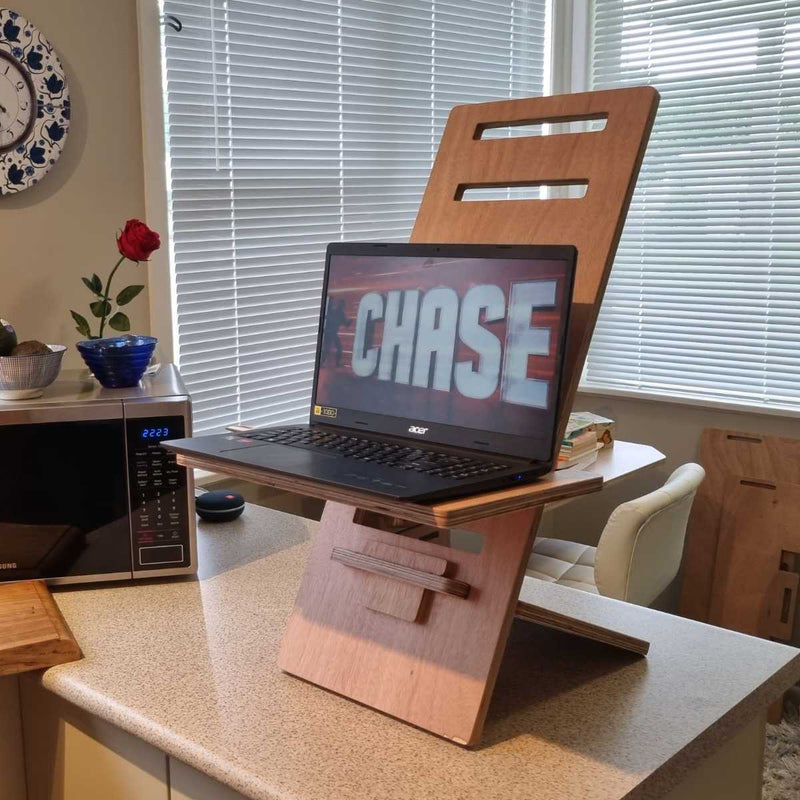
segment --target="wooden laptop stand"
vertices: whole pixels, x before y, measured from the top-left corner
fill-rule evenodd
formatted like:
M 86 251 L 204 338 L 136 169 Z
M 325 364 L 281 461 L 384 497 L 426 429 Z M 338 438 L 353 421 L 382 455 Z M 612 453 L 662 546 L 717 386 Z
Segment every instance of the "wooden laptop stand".
M 328 500 L 277 663 L 285 671 L 464 745 L 478 744 L 513 615 L 645 653 L 648 644 L 517 602 L 524 572 L 544 504 L 601 489 L 601 478 L 583 473 L 555 473 L 533 484 L 430 505 L 395 501 L 211 459 L 179 456 L 179 462 Z M 411 241 L 438 243 L 528 243 L 576 245 L 579 255 L 570 326 L 558 441 L 568 417 L 614 255 L 658 103 L 655 89 L 637 88 L 462 106 L 452 109 L 417 219 Z M 581 199 L 463 201 L 465 190 L 485 186 L 564 186 L 569 183 L 587 187 Z M 603 131 L 483 140 L 480 135 L 488 128 L 606 119 Z M 426 540 L 438 530 L 469 529 L 483 536 L 481 552 L 466 552 L 447 546 L 447 539 Z

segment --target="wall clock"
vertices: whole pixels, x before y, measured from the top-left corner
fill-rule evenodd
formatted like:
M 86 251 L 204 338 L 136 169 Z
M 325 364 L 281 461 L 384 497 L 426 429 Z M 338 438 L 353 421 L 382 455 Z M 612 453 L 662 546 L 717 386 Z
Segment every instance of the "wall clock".
M 61 154 L 69 127 L 70 113 L 69 93 L 63 68 L 51 44 L 34 25 L 17 13 L 0 7 L 0 195 L 17 193 L 35 184 L 49 171 Z

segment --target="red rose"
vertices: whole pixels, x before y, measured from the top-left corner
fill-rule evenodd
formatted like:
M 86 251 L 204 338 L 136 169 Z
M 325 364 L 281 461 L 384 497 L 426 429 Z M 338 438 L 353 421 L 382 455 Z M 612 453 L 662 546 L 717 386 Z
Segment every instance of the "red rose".
M 127 221 L 123 230 L 119 235 L 117 239 L 118 248 L 121 255 L 132 261 L 147 261 L 152 253 L 160 247 L 160 238 L 158 234 L 150 229 L 146 224 L 135 218 Z

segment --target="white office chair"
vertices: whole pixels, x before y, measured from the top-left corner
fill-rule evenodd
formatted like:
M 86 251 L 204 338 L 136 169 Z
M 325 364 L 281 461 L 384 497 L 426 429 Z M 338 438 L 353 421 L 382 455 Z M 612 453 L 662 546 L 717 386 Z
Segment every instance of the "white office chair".
M 687 523 L 695 493 L 705 475 L 704 469 L 697 464 L 689 463 L 681 466 L 672 473 L 663 487 L 641 497 L 618 506 L 611 515 L 596 547 L 550 538 L 536 539 L 526 574 L 543 580 L 644 606 L 653 602 L 677 575 L 681 562 Z

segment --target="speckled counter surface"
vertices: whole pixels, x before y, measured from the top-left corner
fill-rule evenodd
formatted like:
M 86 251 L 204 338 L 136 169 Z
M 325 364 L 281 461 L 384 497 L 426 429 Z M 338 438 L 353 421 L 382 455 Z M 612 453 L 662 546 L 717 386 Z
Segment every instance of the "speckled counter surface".
M 800 651 L 594 596 L 533 581 L 525 582 L 525 600 L 556 602 L 564 612 L 614 621 L 627 632 L 652 641 L 647 660 L 520 621 L 515 623 L 480 749 L 469 751 L 279 672 L 275 664 L 284 625 L 293 603 L 316 523 L 253 506 L 234 524 L 200 527 L 200 579 L 56 591 L 56 600 L 85 654 L 84 660 L 50 669 L 40 678 L 46 688 L 254 799 L 307 800 L 394 798 L 450 800 L 515 798 L 604 800 L 659 797 L 800 676 Z

